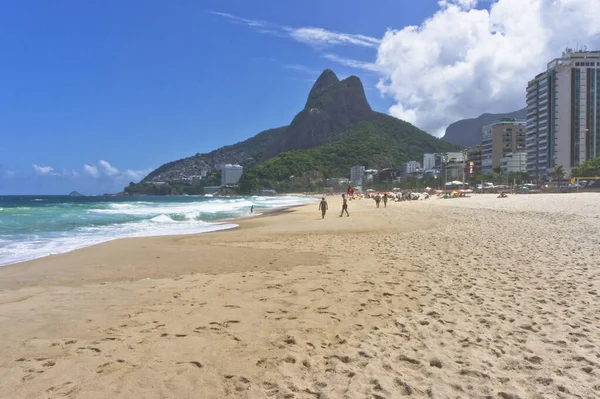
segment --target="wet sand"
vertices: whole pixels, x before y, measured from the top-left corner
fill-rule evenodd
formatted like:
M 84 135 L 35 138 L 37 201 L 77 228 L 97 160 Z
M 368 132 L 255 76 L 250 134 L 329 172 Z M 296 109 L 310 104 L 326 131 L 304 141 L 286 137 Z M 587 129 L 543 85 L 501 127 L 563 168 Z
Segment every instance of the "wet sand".
M 490 194 L 450 200 L 435 199 L 390 204 L 377 210 L 373 200 L 350 201 L 350 217 L 338 218 L 341 201 L 329 198 L 330 211 L 323 221 L 315 203 L 274 216 L 242 220 L 239 229 L 208 234 L 119 240 L 60 255 L 0 268 L 0 396 L 10 398 L 135 398 L 298 398 L 497 397 L 501 398 L 594 397 L 600 396 L 600 261 L 600 197 L 596 194 L 539 195 L 496 197 Z

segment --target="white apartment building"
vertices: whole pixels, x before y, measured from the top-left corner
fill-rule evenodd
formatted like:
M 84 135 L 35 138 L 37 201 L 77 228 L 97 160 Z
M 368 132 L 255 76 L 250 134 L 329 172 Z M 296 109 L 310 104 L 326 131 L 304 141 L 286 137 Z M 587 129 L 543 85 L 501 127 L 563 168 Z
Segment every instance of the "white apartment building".
M 239 180 L 243 173 L 243 167 L 239 165 L 226 164 L 221 166 L 221 186 L 236 184 Z
M 357 166 L 359 165 L 351 167 L 350 174 L 350 181 L 355 184 L 361 184 L 363 179 L 364 179 L 365 173 L 365 167 L 363 166 Z
M 431 170 L 435 168 L 436 164 L 436 154 L 432 153 L 425 153 L 423 157 L 423 169 L 426 170 Z
M 404 176 L 405 176 L 416 173 L 421 171 L 421 166 L 420 162 L 416 161 L 410 161 L 403 164 L 403 169 L 402 171 Z
M 568 177 L 572 168 L 579 165 L 588 159 L 600 155 L 600 51 L 589 52 L 566 50 L 562 57 L 548 63 L 546 71 L 538 75 L 528 83 L 527 91 L 526 130 L 527 172 L 531 178 L 542 181 L 547 179 L 557 165 L 562 165 Z

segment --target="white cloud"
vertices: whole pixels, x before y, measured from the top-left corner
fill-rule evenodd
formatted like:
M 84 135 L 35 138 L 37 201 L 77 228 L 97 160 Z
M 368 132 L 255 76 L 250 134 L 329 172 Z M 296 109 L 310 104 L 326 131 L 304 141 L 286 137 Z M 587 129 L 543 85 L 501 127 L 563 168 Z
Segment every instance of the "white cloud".
M 318 46 L 349 45 L 353 45 L 367 47 L 377 47 L 380 42 L 379 39 L 363 35 L 342 33 L 330 31 L 321 28 L 309 27 L 304 27 L 300 28 L 285 28 L 289 33 L 290 37 L 297 41 L 311 45 Z
M 291 38 L 299 42 L 313 46 L 320 47 L 339 45 L 351 45 L 376 48 L 380 44 L 380 39 L 364 35 L 336 32 L 317 27 L 303 27 L 295 28 L 276 24 L 264 21 L 248 19 L 240 17 L 227 13 L 212 11 L 208 13 L 222 17 L 235 24 L 244 24 L 253 28 L 262 33 Z
M 248 19 L 239 17 L 228 13 L 219 12 L 215 11 L 209 11 L 209 13 L 226 18 L 229 22 L 234 23 L 241 24 L 245 24 L 252 27 L 263 28 L 271 24 L 261 21 Z
M 437 2 L 440 6 L 441 7 L 447 7 L 451 5 L 455 5 L 465 10 L 469 10 L 476 7 L 478 0 L 441 0 Z
M 16 176 L 16 172 L 12 170 L 5 170 L 4 173 L 3 177 L 6 178 L 12 178 Z
M 312 75 L 318 75 L 322 72 L 311 68 L 304 65 L 297 64 L 293 64 L 291 65 L 284 65 L 285 68 Z
M 343 58 L 333 54 L 324 54 L 323 57 L 329 60 L 340 64 L 346 66 L 354 68 L 366 70 L 366 71 L 377 72 L 378 68 L 377 64 L 355 60 L 353 59 Z
M 152 169 L 144 169 L 138 170 L 128 169 L 124 171 L 121 171 L 117 168 L 111 165 L 108 161 L 100 160 L 98 162 L 98 166 L 94 166 L 85 164 L 83 168 L 84 173 L 93 177 L 105 179 L 109 178 L 120 182 L 119 184 L 131 181 L 136 182 L 140 180 L 152 171 Z
M 127 170 L 123 173 L 123 177 L 127 178 L 129 180 L 136 182 L 136 181 L 140 181 L 142 179 L 152 171 L 152 169 L 146 169 L 142 170 Z
M 388 30 L 379 46 L 376 64 L 382 76 L 378 87 L 383 94 L 391 96 L 397 102 L 388 110 L 392 115 L 406 120 L 435 135 L 441 135 L 448 124 L 465 117 L 475 117 L 484 112 L 504 112 L 516 110 L 524 106 L 526 82 L 545 69 L 546 63 L 558 56 L 567 45 L 587 45 L 590 50 L 600 50 L 600 0 L 498 0 L 492 4 L 489 11 L 474 9 L 477 0 L 441 0 L 439 11 L 419 26 L 411 26 L 398 30 Z
M 54 168 L 50 166 L 39 166 L 35 164 L 32 165 L 32 166 L 36 173 L 43 175 L 56 174 L 54 173 L 53 172 Z
M 100 167 L 105 174 L 109 176 L 114 176 L 119 174 L 119 170 L 111 165 L 110 163 L 104 160 L 100 160 L 99 163 Z
M 86 164 L 85 164 L 83 168 L 84 172 L 85 173 L 93 177 L 98 177 L 99 175 L 98 169 L 97 167 Z

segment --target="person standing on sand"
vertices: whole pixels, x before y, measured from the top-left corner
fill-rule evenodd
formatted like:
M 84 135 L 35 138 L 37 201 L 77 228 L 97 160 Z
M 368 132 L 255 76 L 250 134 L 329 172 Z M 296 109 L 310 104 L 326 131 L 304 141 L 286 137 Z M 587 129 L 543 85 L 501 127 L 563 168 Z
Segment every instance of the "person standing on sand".
M 328 209 L 328 204 L 324 197 L 323 196 L 321 202 L 320 200 L 319 209 L 322 214 L 322 219 L 324 219 L 326 212 Z
M 381 197 L 379 193 L 375 196 L 376 207 L 379 208 L 380 206 Z
M 388 195 L 387 193 L 384 193 L 383 198 L 383 203 L 385 208 L 387 207 Z
M 344 194 L 342 194 L 343 201 L 342 210 L 340 216 L 341 217 L 343 216 L 344 212 L 345 211 L 348 217 L 349 217 L 347 201 L 346 195 Z

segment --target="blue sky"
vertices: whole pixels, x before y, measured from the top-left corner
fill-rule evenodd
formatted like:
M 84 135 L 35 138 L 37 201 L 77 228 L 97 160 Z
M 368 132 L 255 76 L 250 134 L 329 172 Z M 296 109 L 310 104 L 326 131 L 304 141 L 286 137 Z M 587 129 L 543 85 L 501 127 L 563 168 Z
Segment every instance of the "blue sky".
M 363 80 L 369 102 L 375 110 L 405 118 L 430 132 L 465 115 L 478 116 L 480 109 L 467 110 L 451 109 L 440 123 L 429 126 L 413 116 L 429 108 L 426 100 L 439 95 L 437 88 L 432 94 L 423 83 L 411 87 L 409 83 L 418 80 L 401 71 L 420 68 L 418 52 L 439 40 L 441 50 L 448 49 L 447 34 L 433 35 L 434 29 L 423 22 L 439 20 L 456 29 L 467 29 L 482 19 L 493 2 L 472 0 L 373 0 L 305 0 L 301 2 L 274 0 L 205 0 L 201 1 L 111 0 L 99 2 L 30 0 L 3 3 L 0 21 L 0 194 L 61 194 L 76 190 L 89 194 L 120 191 L 124 185 L 166 162 L 241 141 L 265 129 L 285 125 L 301 110 L 313 81 L 324 68 L 331 68 L 342 78 L 355 74 Z M 509 112 L 522 105 L 517 101 L 496 100 Z M 442 67 L 449 62 L 442 55 L 429 57 Z M 461 98 L 450 97 L 440 102 L 449 106 Z M 416 32 L 405 26 L 420 26 Z M 516 0 L 497 0 L 508 4 Z M 384 36 L 389 28 L 395 33 Z M 591 0 L 573 0 L 582 4 Z M 385 85 L 376 87 L 381 78 Z M 465 24 L 453 19 L 464 18 Z

